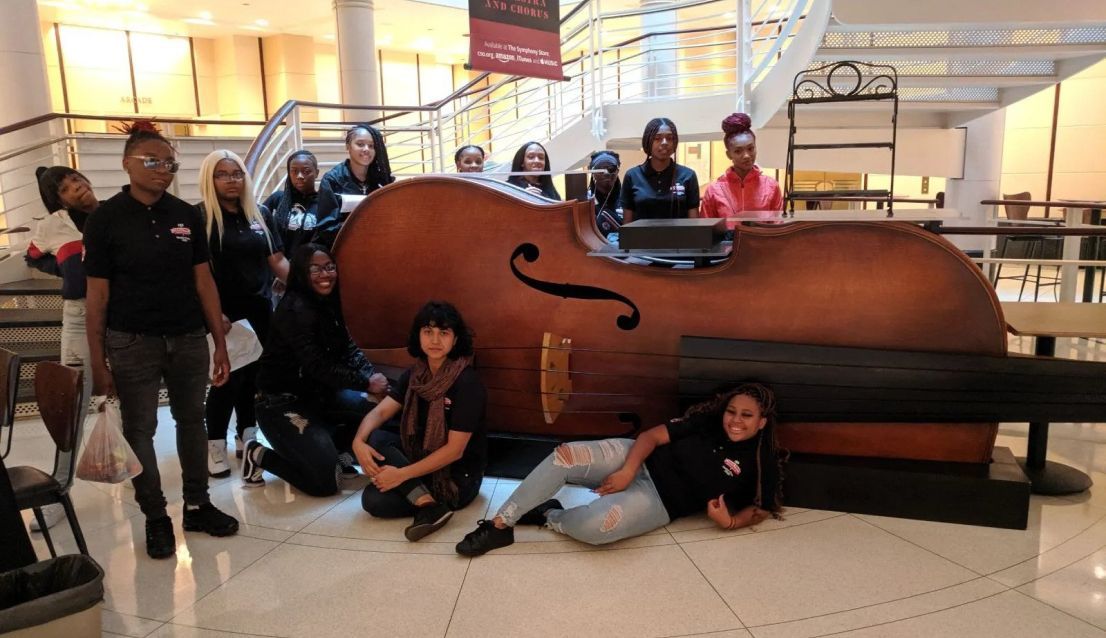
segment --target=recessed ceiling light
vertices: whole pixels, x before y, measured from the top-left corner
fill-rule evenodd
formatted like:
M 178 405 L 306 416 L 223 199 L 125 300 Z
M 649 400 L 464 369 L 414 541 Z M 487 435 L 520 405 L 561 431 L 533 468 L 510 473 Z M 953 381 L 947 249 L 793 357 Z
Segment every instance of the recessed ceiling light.
M 326 40 L 335 40 L 336 37 L 335 34 L 326 34 L 322 37 Z
M 269 25 L 269 21 L 264 19 L 258 19 L 254 21 L 256 25 L 262 27 L 268 27 Z
M 213 17 L 212 13 L 209 11 L 200 11 L 198 15 L 201 20 L 212 21 Z

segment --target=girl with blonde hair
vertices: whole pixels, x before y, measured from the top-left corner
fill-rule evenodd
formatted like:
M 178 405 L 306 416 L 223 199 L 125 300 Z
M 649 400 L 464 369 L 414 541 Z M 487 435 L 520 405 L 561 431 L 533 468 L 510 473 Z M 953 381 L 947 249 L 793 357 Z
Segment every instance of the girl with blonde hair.
M 271 313 L 270 291 L 273 277 L 286 281 L 289 268 L 279 234 L 273 232 L 269 211 L 257 205 L 248 171 L 240 157 L 228 150 L 217 150 L 208 155 L 201 164 L 199 184 L 203 201 L 197 206 L 204 218 L 211 252 L 211 266 L 221 302 L 225 330 L 237 320 L 247 319 L 264 345 L 267 336 Z M 256 363 L 231 372 L 227 384 L 209 389 L 205 410 L 208 438 L 208 470 L 212 477 L 229 477 L 230 468 L 227 458 L 226 439 L 231 413 L 237 413 L 237 455 L 241 457 L 244 441 L 250 437 L 246 430 L 256 426 L 254 404 Z

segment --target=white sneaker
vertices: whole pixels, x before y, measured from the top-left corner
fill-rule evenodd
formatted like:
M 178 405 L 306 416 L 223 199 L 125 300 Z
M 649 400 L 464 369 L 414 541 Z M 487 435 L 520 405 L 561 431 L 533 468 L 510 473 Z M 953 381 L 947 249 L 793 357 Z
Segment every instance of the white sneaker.
M 209 450 L 208 459 L 209 473 L 211 477 L 219 478 L 223 478 L 230 475 L 230 468 L 227 456 L 227 444 L 225 440 L 209 440 L 208 444 Z
M 65 514 L 64 507 L 58 502 L 42 507 L 43 518 L 47 528 L 52 528 L 60 521 L 65 518 Z M 30 528 L 32 532 L 41 532 L 42 529 L 38 522 L 37 517 L 31 519 Z

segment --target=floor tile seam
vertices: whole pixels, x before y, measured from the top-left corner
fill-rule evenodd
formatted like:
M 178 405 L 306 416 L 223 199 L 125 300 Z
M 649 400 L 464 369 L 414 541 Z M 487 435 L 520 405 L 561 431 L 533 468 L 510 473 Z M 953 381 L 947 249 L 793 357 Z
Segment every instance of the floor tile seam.
M 596 546 L 589 548 L 582 548 L 578 550 L 556 551 L 522 552 L 502 554 L 489 554 L 489 556 L 505 557 L 510 556 L 547 556 L 635 550 L 678 545 L 678 543 L 627 547 L 604 547 Z M 282 544 L 317 549 L 345 551 L 363 553 L 402 554 L 416 556 L 447 556 L 452 554 L 432 552 L 416 552 L 394 551 L 382 549 L 368 549 L 337 547 L 325 547 L 298 542 L 289 539 Z M 457 545 L 452 541 L 432 541 L 419 544 L 426 545 L 432 544 L 439 545 Z M 412 546 L 410 541 L 374 541 L 392 543 L 398 546 Z
M 1046 578 L 1090 557 L 1106 548 L 1106 544 L 1103 544 L 1092 551 L 1073 560 L 1057 568 L 1046 573 L 1042 573 L 1031 579 L 1013 587 L 1015 589 Z M 993 576 L 993 573 L 987 576 Z
M 209 591 L 193 601 L 187 606 L 173 614 L 166 623 L 169 624 L 178 624 L 172 622 L 182 614 L 192 609 L 207 597 L 224 588 L 235 578 L 246 572 L 248 569 L 287 543 L 288 538 L 283 541 L 275 541 L 268 539 L 253 539 L 273 543 L 273 547 L 264 552 L 255 559 L 246 564 L 236 573 L 232 574 L 224 581 L 220 583 Z
M 199 630 L 230 634 L 249 637 L 258 636 L 266 638 L 287 638 L 287 636 L 283 636 L 279 634 L 270 634 L 253 632 L 249 633 L 225 629 L 219 629 L 197 625 L 189 625 L 181 623 L 176 623 L 169 621 L 157 630 L 155 632 L 169 625 L 191 629 L 199 629 Z M 147 634 L 147 638 L 152 634 Z
M 924 596 L 980 581 L 991 581 L 1006 590 L 1013 589 L 1009 586 L 992 580 L 985 576 L 979 577 L 930 590 L 897 598 L 830 612 L 776 622 L 746 626 L 750 631 L 760 628 L 764 628 L 817 619 L 840 614 L 850 613 L 882 605 L 897 603 L 921 596 Z M 861 629 L 865 627 L 857 627 L 849 631 Z M 979 600 L 990 595 L 974 599 Z
M 1060 549 L 1065 545 L 1076 540 L 1080 536 L 1101 522 L 1106 518 L 1106 513 L 1085 527 L 1064 540 L 1051 547 L 1032 556 L 995 570 L 984 575 L 990 576 L 998 573 L 1018 566 L 1030 561 L 1041 557 L 1048 553 L 1056 551 Z M 1087 557 L 1083 557 L 1060 568 L 1060 570 Z M 1094 551 L 1099 551 L 1102 547 L 1106 547 L 1105 544 Z M 1048 572 L 1050 574 L 1055 572 Z
M 170 623 L 166 621 L 156 621 L 160 623 L 156 628 L 149 632 L 144 635 L 143 638 L 148 638 L 153 635 L 164 627 Z
M 822 634 L 818 634 L 815 638 L 821 638 L 839 635 L 863 629 L 870 629 L 872 628 L 910 620 L 944 612 L 992 598 L 1013 590 L 1007 588 L 1000 591 L 968 601 L 956 604 L 942 609 L 934 610 L 891 620 L 872 624 L 865 627 L 860 627 L 854 628 Z M 755 638 L 755 631 L 749 630 L 753 633 Z
M 443 633 L 443 638 L 447 637 L 455 614 L 459 603 L 460 598 L 467 580 L 467 576 L 472 564 L 473 558 L 468 557 L 466 567 L 460 585 L 457 589 L 457 591 L 453 605 L 451 609 L 450 615 Z
M 1074 619 L 1095 629 L 1106 634 L 1106 630 L 1093 623 L 1070 612 L 1055 606 L 1049 602 L 1015 588 L 1010 590 L 1017 594 L 1028 598 L 1034 601 L 1044 605 L 1064 615 Z
M 105 603 L 101 602 L 101 610 L 111 612 L 117 614 L 151 622 L 154 622 L 164 624 L 168 622 L 159 619 L 140 616 L 126 612 L 124 612 L 108 607 Z
M 676 540 L 677 544 L 683 545 L 697 543 L 714 541 L 725 538 L 736 538 L 749 537 L 759 534 L 764 534 L 778 532 L 832 520 L 845 516 L 849 516 L 849 513 L 836 513 L 835 515 L 822 519 L 760 531 L 753 529 L 746 533 L 736 534 L 722 534 L 713 538 L 697 539 L 684 541 Z M 730 531 L 719 528 L 720 532 Z M 684 530 L 672 533 L 682 533 Z
M 715 593 L 718 598 L 732 614 L 734 618 L 739 624 L 741 629 L 747 629 L 746 625 L 734 608 L 729 603 L 725 598 L 717 589 L 712 581 L 704 574 L 699 566 L 691 556 L 687 552 L 683 546 L 676 542 L 675 544 L 684 556 L 700 575 L 701 577 Z
M 989 575 L 983 573 L 962 564 L 950 558 L 944 556 L 934 551 L 884 528 L 864 519 L 859 516 L 850 514 L 851 517 L 873 527 L 923 551 L 950 563 L 968 571 L 977 576 L 982 577 Z
M 300 535 L 315 536 L 323 538 L 327 538 L 365 542 L 391 543 L 401 545 L 408 545 L 412 542 L 405 539 L 385 539 L 365 538 L 342 536 L 312 532 L 307 532 L 301 531 L 293 533 L 292 537 Z M 558 537 L 546 540 L 538 540 L 518 541 L 514 544 L 538 544 L 567 542 L 572 540 L 570 536 L 558 534 Z M 418 541 L 424 545 L 436 544 L 455 545 L 458 541 L 436 541 L 432 540 L 428 541 Z M 646 538 L 658 536 L 662 536 L 664 534 L 646 534 L 639 537 Z M 299 545 L 311 546 L 301 541 Z

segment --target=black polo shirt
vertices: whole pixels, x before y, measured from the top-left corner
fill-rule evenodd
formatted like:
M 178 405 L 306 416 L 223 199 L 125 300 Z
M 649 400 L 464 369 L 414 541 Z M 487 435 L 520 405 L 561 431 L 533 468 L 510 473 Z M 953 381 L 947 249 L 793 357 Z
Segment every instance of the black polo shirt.
M 87 220 L 84 231 L 85 269 L 88 276 L 107 279 L 110 283 L 106 326 L 112 330 L 150 335 L 178 335 L 205 328 L 205 320 L 195 284 L 194 266 L 209 261 L 209 249 L 203 222 L 195 207 L 167 193 L 151 206 L 140 203 L 129 194 L 129 186 L 124 186 L 121 192 L 102 204 Z
M 466 484 L 483 475 L 487 464 L 487 445 L 484 419 L 486 399 L 486 391 L 476 371 L 471 367 L 466 367 L 446 393 L 445 418 L 448 429 L 472 434 L 460 459 L 452 464 L 451 475 L 457 484 Z M 402 374 L 397 383 L 389 388 L 389 396 L 400 404 L 404 403 L 412 369 L 408 369 Z M 404 411 L 415 407 L 418 411 L 419 434 L 417 444 L 421 444 L 428 416 L 429 402 L 416 396 L 417 406 L 404 405 Z
M 730 512 L 734 513 L 753 503 L 756 495 L 757 470 L 756 455 L 758 436 L 746 441 L 732 442 L 727 438 L 717 417 L 709 420 L 695 417 L 670 422 L 667 426 L 671 443 L 656 448 L 646 461 L 646 466 L 671 519 L 705 512 L 708 501 L 723 494 Z
M 622 180 L 621 201 L 623 210 L 633 210 L 633 220 L 646 219 L 687 218 L 689 209 L 698 208 L 700 204 L 699 186 L 696 174 L 689 168 L 672 162 L 662 171 L 654 171 L 648 158 L 643 164 L 630 168 Z

